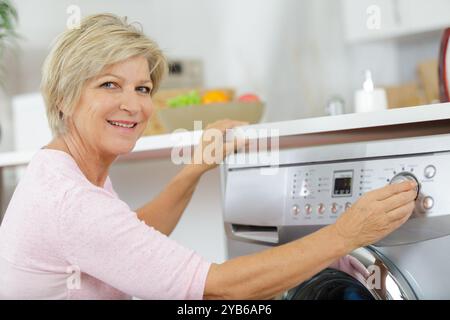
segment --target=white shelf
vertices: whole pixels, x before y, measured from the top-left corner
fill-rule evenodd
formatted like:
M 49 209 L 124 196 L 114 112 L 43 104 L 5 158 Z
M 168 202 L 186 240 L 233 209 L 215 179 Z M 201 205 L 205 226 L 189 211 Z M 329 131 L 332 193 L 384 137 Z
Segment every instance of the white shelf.
M 444 103 L 442 104 L 437 104 L 413 107 L 393 109 L 375 112 L 346 114 L 337 116 L 332 116 L 277 122 L 254 125 L 251 128 L 260 129 L 269 129 L 279 130 L 280 137 L 287 136 L 300 135 L 325 132 L 360 129 L 366 128 L 414 123 L 450 119 L 450 103 Z
M 118 160 L 125 160 L 145 158 L 160 158 L 169 157 L 171 148 L 178 146 L 182 147 L 185 146 L 193 146 L 197 144 L 203 131 L 189 131 L 179 133 L 143 137 L 138 140 L 134 149 L 130 154 L 122 157 Z M 5 167 L 9 167 L 27 165 L 37 150 L 32 151 L 20 151 L 0 153 L 0 168 Z
M 245 129 L 265 130 L 269 137 L 273 135 L 278 135 L 282 138 L 287 137 L 326 133 L 347 130 L 353 130 L 425 122 L 444 120 L 450 119 L 450 103 L 438 104 L 406 108 L 387 110 L 381 112 L 349 114 L 334 116 L 322 117 L 260 124 L 243 127 L 245 133 Z M 147 159 L 168 158 L 173 147 L 193 146 L 197 144 L 203 131 L 194 131 L 192 132 L 184 132 L 173 134 L 167 134 L 155 136 L 149 136 L 139 139 L 133 151 L 128 155 L 122 157 L 118 160 L 123 161 L 137 159 Z M 0 168 L 27 165 L 36 151 L 21 151 L 15 152 L 0 153 Z
M 8 152 L 0 153 L 0 168 L 7 167 L 24 165 L 28 164 L 32 157 L 35 152 L 36 151 L 28 152 L 22 151 L 24 152 Z

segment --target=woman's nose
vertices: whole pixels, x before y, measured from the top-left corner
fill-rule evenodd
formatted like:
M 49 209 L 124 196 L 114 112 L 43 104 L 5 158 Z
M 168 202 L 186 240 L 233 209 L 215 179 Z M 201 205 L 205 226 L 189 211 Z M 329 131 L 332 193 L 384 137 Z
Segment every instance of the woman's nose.
M 129 92 L 124 94 L 124 95 L 121 102 L 120 109 L 128 112 L 134 114 L 140 111 L 141 111 L 142 107 L 137 93 L 133 91 L 132 93 Z

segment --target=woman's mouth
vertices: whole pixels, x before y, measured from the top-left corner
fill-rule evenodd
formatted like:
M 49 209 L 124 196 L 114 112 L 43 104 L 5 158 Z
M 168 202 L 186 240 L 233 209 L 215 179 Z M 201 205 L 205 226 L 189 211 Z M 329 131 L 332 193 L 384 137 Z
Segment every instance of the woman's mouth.
M 107 121 L 109 124 L 118 128 L 129 129 L 127 130 L 134 129 L 137 125 L 139 123 L 135 122 L 119 120 L 107 120 Z

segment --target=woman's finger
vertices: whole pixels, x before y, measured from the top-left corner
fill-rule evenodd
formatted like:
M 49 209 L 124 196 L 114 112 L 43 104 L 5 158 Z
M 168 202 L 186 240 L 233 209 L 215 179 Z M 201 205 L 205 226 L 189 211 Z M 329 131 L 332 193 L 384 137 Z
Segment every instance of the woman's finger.
M 407 203 L 402 206 L 395 209 L 387 213 L 386 213 L 389 219 L 393 223 L 400 223 L 400 225 L 410 217 L 415 207 L 415 202 L 412 201 Z
M 416 183 L 411 181 L 406 181 L 404 182 L 391 184 L 379 189 L 377 189 L 371 192 L 370 196 L 377 200 L 381 201 L 394 195 L 399 193 L 408 191 L 418 186 L 417 185 Z
M 350 255 L 349 262 L 350 264 L 354 270 L 355 270 L 360 274 L 366 279 L 370 276 L 370 273 L 366 267 L 357 259 L 351 256 Z
M 407 222 L 412 214 L 413 211 L 411 210 L 410 209 L 409 214 L 407 214 L 398 219 L 393 221 L 392 224 L 392 230 L 395 230 L 402 226 L 403 224 Z
M 409 191 L 399 193 L 392 196 L 384 200 L 380 201 L 381 205 L 384 209 L 385 212 L 388 212 L 403 206 L 404 205 L 412 201 L 414 201 L 417 195 L 417 193 L 414 189 Z
M 224 145 L 224 155 L 226 156 L 230 154 L 239 150 L 248 144 L 248 140 L 244 139 L 235 139 L 235 140 L 227 142 Z
M 240 126 L 248 125 L 248 122 L 238 121 L 236 120 L 224 119 L 215 122 L 209 125 L 208 125 L 206 129 L 216 129 L 221 131 L 224 132 L 228 129 L 230 129 Z

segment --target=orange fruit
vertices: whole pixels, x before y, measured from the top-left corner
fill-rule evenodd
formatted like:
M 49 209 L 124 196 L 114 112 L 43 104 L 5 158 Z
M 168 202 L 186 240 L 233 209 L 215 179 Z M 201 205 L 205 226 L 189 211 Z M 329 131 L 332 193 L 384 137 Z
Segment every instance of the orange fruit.
M 223 91 L 219 90 L 211 90 L 206 92 L 205 92 L 202 98 L 202 102 L 203 104 L 220 103 L 225 103 L 230 101 L 228 94 Z

